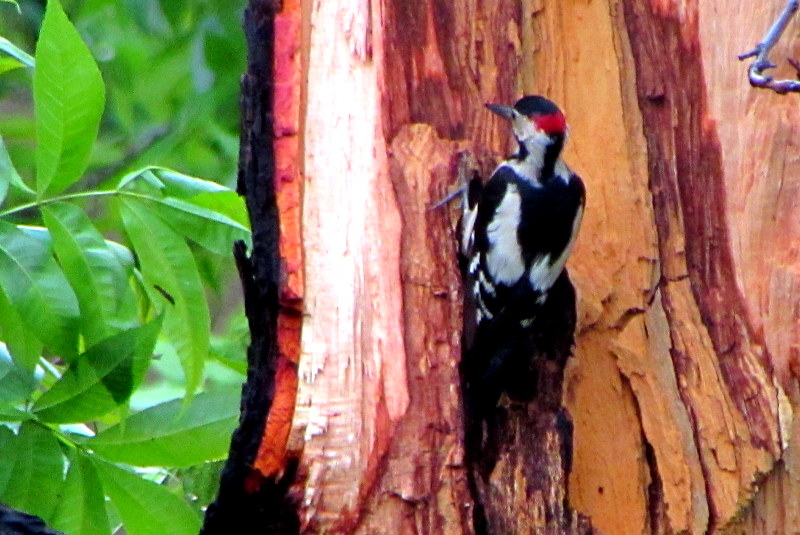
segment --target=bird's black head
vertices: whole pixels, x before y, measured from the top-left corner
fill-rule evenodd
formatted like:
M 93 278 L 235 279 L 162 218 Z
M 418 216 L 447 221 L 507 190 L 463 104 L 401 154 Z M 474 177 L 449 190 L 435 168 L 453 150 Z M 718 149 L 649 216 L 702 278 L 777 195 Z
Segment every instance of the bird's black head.
M 528 95 L 519 99 L 513 106 L 519 113 L 526 116 L 539 115 L 548 115 L 557 113 L 561 113 L 560 109 L 551 101 L 539 95 Z
M 566 122 L 563 112 L 551 101 L 541 96 L 535 95 L 529 95 L 521 98 L 514 105 L 514 109 L 521 115 L 528 117 L 541 130 L 551 136 L 560 134 L 564 136 L 566 129 Z
M 529 174 L 541 172 L 547 174 L 551 173 L 554 165 L 563 148 L 567 133 L 567 126 L 563 112 L 551 101 L 541 96 L 535 95 L 529 95 L 523 97 L 516 102 L 513 107 L 491 104 L 486 105 L 489 110 L 509 120 L 515 137 L 519 145 L 519 152 L 512 157 L 519 161 L 525 161 L 530 163 L 532 169 Z
M 487 104 L 486 108 L 510 121 L 512 130 L 520 149 L 510 158 L 525 166 L 525 174 L 538 181 L 540 176 L 550 176 L 560 155 L 567 137 L 567 122 L 561 110 L 546 98 L 536 95 L 527 95 L 518 100 L 513 106 L 502 106 L 495 104 Z
M 567 126 L 563 112 L 551 101 L 542 96 L 534 95 L 529 95 L 521 98 L 511 107 L 492 104 L 487 104 L 487 108 L 493 112 L 511 121 L 515 135 L 520 142 L 532 137 L 543 134 L 549 138 L 565 138 Z

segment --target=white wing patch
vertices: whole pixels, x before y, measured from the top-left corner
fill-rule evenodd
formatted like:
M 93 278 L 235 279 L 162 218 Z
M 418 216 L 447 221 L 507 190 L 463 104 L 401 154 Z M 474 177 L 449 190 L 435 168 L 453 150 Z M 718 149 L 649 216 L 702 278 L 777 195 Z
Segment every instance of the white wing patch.
M 486 255 L 486 266 L 494 281 L 508 285 L 513 285 L 523 276 L 525 269 L 517 234 L 521 213 L 521 199 L 518 188 L 514 183 L 508 183 L 505 194 L 487 228 L 487 236 L 489 243 L 489 249 Z
M 556 279 L 560 270 L 554 276 L 553 271 L 557 268 L 551 264 L 551 254 L 536 256 L 531 263 L 530 269 L 528 275 L 531 286 L 536 290 L 542 292 L 546 292 L 552 286 Z
M 529 279 L 533 288 L 539 291 L 544 292 L 548 291 L 553 285 L 561 273 L 567 260 L 571 253 L 581 224 L 583 213 L 583 207 L 579 207 L 573 223 L 571 238 L 559 257 L 554 262 L 550 262 L 550 255 L 538 256 L 533 260 L 529 273 Z

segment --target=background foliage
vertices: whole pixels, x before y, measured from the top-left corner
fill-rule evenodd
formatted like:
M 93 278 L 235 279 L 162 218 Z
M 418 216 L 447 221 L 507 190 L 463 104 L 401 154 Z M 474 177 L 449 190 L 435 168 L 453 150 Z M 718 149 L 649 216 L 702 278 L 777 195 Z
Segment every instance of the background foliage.
M 243 204 L 233 191 L 238 144 L 238 83 L 245 57 L 239 17 L 245 0 L 98 0 L 50 2 L 1 0 L 0 9 L 0 311 L 0 501 L 39 516 L 67 534 L 102 534 L 123 528 L 128 533 L 197 533 L 202 508 L 210 501 L 238 412 L 238 397 L 247 333 L 230 254 L 233 239 L 250 239 Z

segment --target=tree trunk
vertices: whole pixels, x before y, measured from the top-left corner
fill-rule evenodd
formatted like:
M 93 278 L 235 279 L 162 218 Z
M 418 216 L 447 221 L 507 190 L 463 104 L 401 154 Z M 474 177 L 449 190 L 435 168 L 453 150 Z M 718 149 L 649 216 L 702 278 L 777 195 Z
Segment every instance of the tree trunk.
M 267 482 L 290 473 L 301 533 L 471 534 L 476 507 L 492 533 L 582 533 L 633 534 L 788 533 L 800 526 L 800 453 L 791 407 L 800 402 L 796 378 L 799 362 L 800 226 L 792 210 L 800 195 L 799 107 L 793 98 L 750 88 L 736 55 L 753 47 L 782 7 L 781 2 L 746 5 L 738 1 L 660 0 L 335 1 L 285 0 L 275 20 L 274 147 L 283 275 L 277 329 L 276 395 L 254 466 Z M 483 108 L 483 102 L 512 103 L 523 94 L 544 94 L 564 108 L 571 132 L 565 159 L 587 183 L 586 217 L 569 269 L 577 300 L 566 277 L 532 361 L 540 372 L 532 399 L 498 408 L 495 455 L 487 471 L 465 466 L 458 372 L 461 324 L 461 284 L 455 254 L 455 209 L 427 210 L 454 183 L 459 153 L 471 153 L 485 177 L 508 148 L 509 132 Z M 797 40 L 777 46 L 774 58 L 791 54 Z M 250 9 L 269 9 L 269 2 L 253 1 Z

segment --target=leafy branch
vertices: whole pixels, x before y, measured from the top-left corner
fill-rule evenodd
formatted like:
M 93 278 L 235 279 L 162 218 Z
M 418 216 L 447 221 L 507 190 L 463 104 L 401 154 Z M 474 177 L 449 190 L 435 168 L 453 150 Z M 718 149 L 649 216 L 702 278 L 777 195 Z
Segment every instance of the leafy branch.
M 112 189 L 86 189 L 85 176 L 105 105 L 105 85 L 94 59 L 57 0 L 48 0 L 34 58 L 1 37 L 0 50 L 11 56 L 1 58 L 32 69 L 36 137 L 36 179 L 21 177 L 0 137 L 0 452 L 0 502 L 38 516 L 69 535 L 111 534 L 121 523 L 130 534 L 165 533 L 193 535 L 200 527 L 199 515 L 183 498 L 131 466 L 160 466 L 160 471 L 184 468 L 223 458 L 238 417 L 238 389 L 200 392 L 211 344 L 210 313 L 197 255 L 230 258 L 234 241 L 251 241 L 243 201 L 229 188 L 163 167 L 147 166 L 123 176 Z M 157 352 L 179 364 L 185 378 L 185 396 L 130 414 L 130 397 L 144 384 Z M 87 200 L 107 200 L 108 216 L 102 227 L 84 208 Z M 110 517 L 105 503 L 112 503 L 115 517 Z

